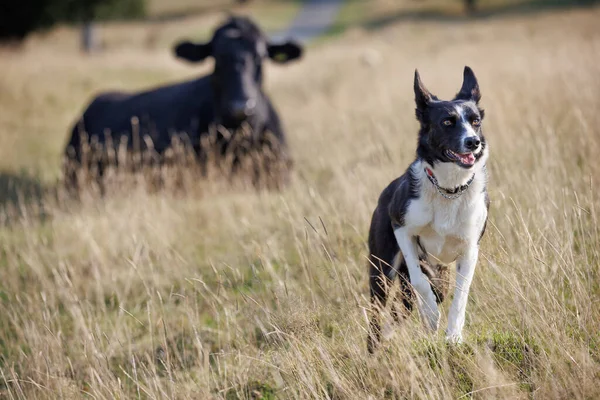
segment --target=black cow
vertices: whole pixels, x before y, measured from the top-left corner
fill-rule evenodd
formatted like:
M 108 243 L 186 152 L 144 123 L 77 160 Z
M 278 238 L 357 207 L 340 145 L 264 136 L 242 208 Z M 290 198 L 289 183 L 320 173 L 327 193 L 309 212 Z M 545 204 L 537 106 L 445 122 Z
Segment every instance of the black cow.
M 90 104 L 74 127 L 65 152 L 65 178 L 67 185 L 76 186 L 78 172 L 82 167 L 95 169 L 100 179 L 109 161 L 119 160 L 109 155 L 118 154 L 119 149 L 143 151 L 150 148 L 159 159 L 170 146 L 174 136 L 185 134 L 186 142 L 193 147 L 202 163 L 207 159 L 206 138 L 211 136 L 219 154 L 223 155 L 231 149 L 231 143 L 244 143 L 245 153 L 249 150 L 263 152 L 267 150 L 279 162 L 283 160 L 285 165 L 290 164 L 284 131 L 277 113 L 268 97 L 262 90 L 263 74 L 263 59 L 268 58 L 278 63 L 284 63 L 299 58 L 303 47 L 293 42 L 272 45 L 261 31 L 250 19 L 243 17 L 231 17 L 228 21 L 216 30 L 210 42 L 199 44 L 186 41 L 178 44 L 174 49 L 176 56 L 191 62 L 200 62 L 210 57 L 215 59 L 214 69 L 211 74 L 195 80 L 165 86 L 134 94 L 110 92 L 99 95 Z M 236 155 L 233 165 L 239 161 Z

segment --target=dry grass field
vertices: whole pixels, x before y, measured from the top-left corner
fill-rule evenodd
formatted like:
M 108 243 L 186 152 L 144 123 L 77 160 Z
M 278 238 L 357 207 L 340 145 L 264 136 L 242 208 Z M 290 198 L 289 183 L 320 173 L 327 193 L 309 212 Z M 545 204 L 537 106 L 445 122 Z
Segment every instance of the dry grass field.
M 126 44 L 140 28 L 135 24 L 115 27 L 114 36 L 122 35 L 123 44 L 86 58 L 67 46 L 74 34 L 65 29 L 31 39 L 22 51 L 2 50 L 0 57 L 0 337 L 0 399 L 75 398 L 271 399 L 278 398 L 387 399 L 415 398 L 588 399 L 600 398 L 600 197 L 598 186 L 600 171 L 600 12 L 599 6 L 490 16 L 471 20 L 434 17 L 402 20 L 377 29 L 354 29 L 309 49 L 304 60 L 288 67 L 268 66 L 265 80 L 287 128 L 296 167 L 292 184 L 279 193 L 225 187 L 217 182 L 191 182 L 185 192 L 148 193 L 140 187 L 122 186 L 101 200 L 88 196 L 79 204 L 56 201 L 52 190 L 60 176 L 60 156 L 70 124 L 96 90 L 111 88 L 137 89 L 199 75 L 211 66 L 192 67 L 174 60 L 165 45 L 154 48 Z M 492 153 L 489 161 L 491 213 L 468 306 L 464 345 L 448 348 L 442 331 L 435 335 L 424 333 L 416 314 L 398 327 L 390 321 L 385 342 L 373 357 L 366 353 L 368 294 L 366 239 L 369 221 L 380 191 L 413 160 L 416 141 L 412 79 L 416 66 L 429 89 L 446 99 L 460 88 L 464 64 L 472 67 L 479 78 L 486 116 L 483 126 Z

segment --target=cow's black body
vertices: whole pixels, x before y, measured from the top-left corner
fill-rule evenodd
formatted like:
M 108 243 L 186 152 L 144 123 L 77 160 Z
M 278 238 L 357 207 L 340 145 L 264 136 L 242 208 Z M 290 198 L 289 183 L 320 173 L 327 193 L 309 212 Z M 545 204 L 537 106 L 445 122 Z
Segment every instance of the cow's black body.
M 83 167 L 96 169 L 101 177 L 108 161 L 118 161 L 118 157 L 109 158 L 110 150 L 114 149 L 113 155 L 121 148 L 143 152 L 151 151 L 158 161 L 173 142 L 173 138 L 177 137 L 194 149 L 200 160 L 206 160 L 207 142 L 212 143 L 221 155 L 231 150 L 232 143 L 243 143 L 242 152 L 268 150 L 271 159 L 289 166 L 289 159 L 285 134 L 278 115 L 271 101 L 262 89 L 262 60 L 267 57 L 283 62 L 299 57 L 302 49 L 295 44 L 271 45 L 257 27 L 247 18 L 232 18 L 217 30 L 208 44 L 181 43 L 174 48 L 177 56 L 192 62 L 199 62 L 210 56 L 215 57 L 215 70 L 211 74 L 195 80 L 168 85 L 139 93 L 108 92 L 95 97 L 73 128 L 66 150 L 65 177 L 68 183 L 76 183 L 76 172 Z M 86 156 L 88 147 L 92 155 Z M 211 141 L 204 140 L 210 135 Z

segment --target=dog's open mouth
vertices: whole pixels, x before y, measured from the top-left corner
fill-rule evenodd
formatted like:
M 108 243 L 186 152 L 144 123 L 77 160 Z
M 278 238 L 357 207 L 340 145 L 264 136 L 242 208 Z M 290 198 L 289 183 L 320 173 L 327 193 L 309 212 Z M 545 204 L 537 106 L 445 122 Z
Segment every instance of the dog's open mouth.
M 473 166 L 476 160 L 474 153 L 468 153 L 460 154 L 462 153 L 457 153 L 451 150 L 446 150 L 446 155 L 451 159 L 457 161 L 463 165 L 468 166 Z

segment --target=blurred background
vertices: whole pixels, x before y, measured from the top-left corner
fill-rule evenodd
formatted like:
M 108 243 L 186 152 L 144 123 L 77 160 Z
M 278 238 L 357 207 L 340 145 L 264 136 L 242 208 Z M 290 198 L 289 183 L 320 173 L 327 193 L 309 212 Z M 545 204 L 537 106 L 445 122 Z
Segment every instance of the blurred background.
M 393 27 L 410 27 L 410 36 L 396 38 L 401 45 L 409 40 L 418 45 L 416 41 L 426 38 L 428 26 L 442 27 L 451 36 L 461 31 L 461 24 L 504 22 L 504 27 L 523 25 L 523 17 L 538 21 L 541 15 L 561 15 L 577 10 L 592 9 L 596 0 L 251 0 L 28 0 L 20 2 L 4 1 L 0 14 L 0 35 L 2 102 L 4 116 L 0 123 L 8 147 L 15 150 L 1 161 L 5 169 L 31 169 L 44 180 L 57 178 L 62 135 L 92 94 L 104 89 L 138 89 L 200 74 L 210 70 L 209 66 L 197 66 L 194 71 L 174 61 L 171 48 L 179 39 L 208 40 L 214 29 L 230 13 L 251 16 L 272 39 L 293 38 L 319 49 L 346 36 L 346 43 L 366 34 L 387 40 Z M 367 63 L 376 63 L 383 54 L 365 45 L 363 57 Z M 21 109 L 24 104 L 27 109 L 35 109 L 35 117 L 25 113 L 17 124 L 13 119 L 26 111 Z M 31 134 L 43 127 L 43 140 L 29 140 Z M 440 37 L 436 46 L 442 46 L 447 37 Z M 553 32 L 564 29 L 557 21 Z M 479 41 L 482 34 L 476 33 L 473 38 Z
M 329 398 L 333 399 L 380 398 L 600 398 L 600 284 L 600 200 L 596 182 L 600 172 L 600 1 L 586 0 L 2 0 L 0 8 L 0 398 Z M 72 125 L 95 94 L 107 90 L 139 91 L 210 74 L 213 61 L 190 65 L 174 58 L 172 46 L 181 39 L 206 41 L 229 13 L 251 16 L 274 41 L 293 37 L 306 45 L 302 60 L 286 65 L 265 62 L 265 86 L 285 126 L 294 163 L 294 180 L 280 192 L 257 192 L 193 180 L 185 193 L 165 191 L 153 193 L 127 185 L 103 198 L 91 196 L 77 205 L 58 201 L 54 193 L 61 180 L 61 159 Z M 442 337 L 423 333 L 415 316 L 393 332 L 379 355 L 367 358 L 365 309 L 369 306 L 365 245 L 370 218 L 381 190 L 413 161 L 418 127 L 414 115 L 413 73 L 417 67 L 427 88 L 443 99 L 451 98 L 460 88 L 464 65 L 472 67 L 479 80 L 486 117 L 482 125 L 492 153 L 489 160 L 491 210 L 467 313 L 466 346 L 460 350 L 446 348 Z

